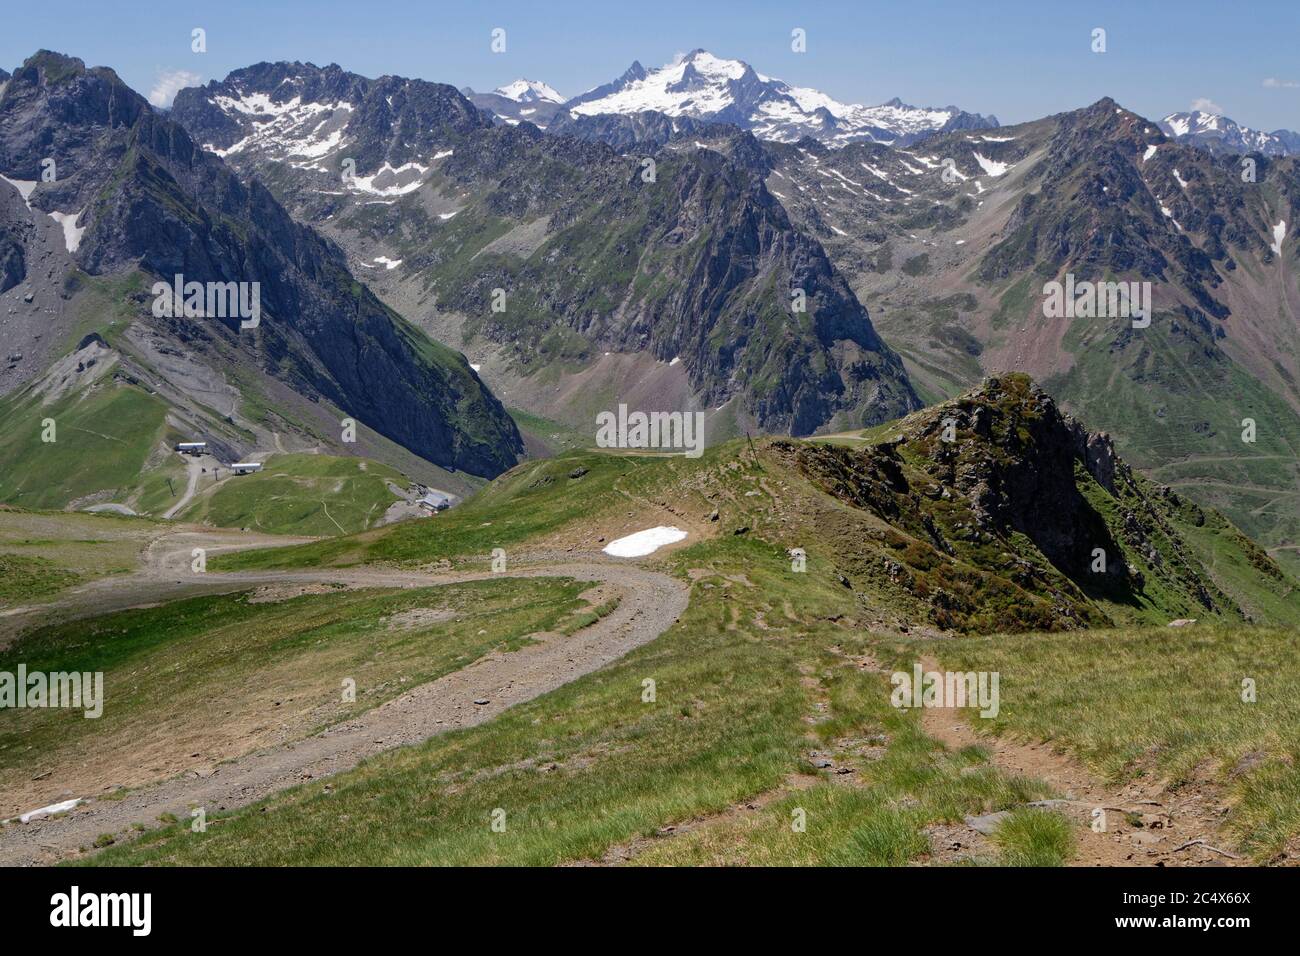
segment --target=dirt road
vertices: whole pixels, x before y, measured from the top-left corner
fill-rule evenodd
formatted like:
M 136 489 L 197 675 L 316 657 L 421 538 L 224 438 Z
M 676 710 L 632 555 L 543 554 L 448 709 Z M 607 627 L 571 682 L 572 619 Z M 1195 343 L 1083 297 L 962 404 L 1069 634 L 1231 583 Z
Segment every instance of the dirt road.
M 199 458 L 188 457 L 186 462 L 187 472 L 187 487 L 181 498 L 161 516 L 166 520 L 171 520 L 188 505 L 194 496 L 202 469 Z
M 0 828 L 0 865 L 28 865 L 56 862 L 105 833 L 126 834 L 133 823 L 155 825 L 160 814 L 171 813 L 185 819 L 196 805 L 210 813 L 242 807 L 305 780 L 339 773 L 382 751 L 419 743 L 438 733 L 480 724 L 514 705 L 534 698 L 614 661 L 665 632 L 686 609 L 688 590 L 684 582 L 630 563 L 588 554 L 543 554 L 515 558 L 509 577 L 565 577 L 601 583 L 621 597 L 616 611 L 571 636 L 549 635 L 512 653 L 492 653 L 462 669 L 421 686 L 350 721 L 303 740 L 251 753 L 216 767 L 208 777 L 185 776 L 142 788 L 119 799 L 91 801 L 63 816 Z M 268 583 L 283 585 L 329 582 L 376 587 L 425 587 L 490 578 L 491 571 L 439 574 L 375 568 L 273 572 L 191 574 L 189 569 L 193 547 L 227 548 L 239 544 L 267 544 L 263 536 L 234 536 L 203 531 L 177 531 L 159 538 L 146 554 L 146 567 L 132 578 L 94 582 L 44 610 L 66 618 L 159 601 L 199 591 L 228 590 Z

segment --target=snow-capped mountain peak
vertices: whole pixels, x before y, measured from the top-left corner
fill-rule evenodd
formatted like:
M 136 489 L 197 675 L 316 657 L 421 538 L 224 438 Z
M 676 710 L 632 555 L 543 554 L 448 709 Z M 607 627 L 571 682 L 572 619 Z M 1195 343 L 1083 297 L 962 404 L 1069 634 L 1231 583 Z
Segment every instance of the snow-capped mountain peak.
M 797 87 L 761 74 L 743 61 L 718 57 L 700 48 L 660 68 L 648 71 L 635 63 L 621 78 L 569 100 L 564 107 L 577 116 L 654 111 L 673 117 L 684 116 L 738 125 L 763 138 L 793 143 L 806 135 L 836 146 L 859 139 L 903 145 L 935 130 L 958 128 L 996 128 L 997 119 L 966 113 L 954 107 L 920 108 L 909 106 L 896 99 L 875 107 L 842 103 L 816 89 Z
M 1242 153 L 1257 152 L 1272 155 L 1287 155 L 1300 153 L 1300 134 L 1282 129 L 1271 132 L 1249 129 L 1222 115 L 1198 110 L 1171 113 L 1157 124 L 1170 137 L 1216 152 Z
M 565 102 L 565 97 L 543 82 L 521 78 L 492 91 L 496 94 L 519 103 L 529 103 L 546 102 L 558 104 Z

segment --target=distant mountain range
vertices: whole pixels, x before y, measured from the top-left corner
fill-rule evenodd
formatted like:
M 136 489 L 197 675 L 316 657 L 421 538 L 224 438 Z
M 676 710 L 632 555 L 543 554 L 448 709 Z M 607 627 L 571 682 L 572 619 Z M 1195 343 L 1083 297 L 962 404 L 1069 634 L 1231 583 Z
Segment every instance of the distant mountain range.
M 296 212 L 330 232 L 363 264 L 384 263 L 372 281 L 387 300 L 468 351 L 509 399 L 579 423 L 589 413 L 585 398 L 610 387 L 668 394 L 666 383 L 681 373 L 702 405 L 764 430 L 846 427 L 922 401 L 952 396 L 994 372 L 1028 370 L 1070 406 L 1115 434 L 1141 468 L 1170 468 L 1169 478 L 1224 510 L 1286 559 L 1300 527 L 1300 509 L 1265 509 L 1250 488 L 1288 488 L 1298 477 L 1292 449 L 1300 446 L 1295 223 L 1300 220 L 1300 172 L 1291 156 L 1266 157 L 1255 184 L 1243 182 L 1233 156 L 1198 138 L 1180 139 L 1111 100 L 1014 127 L 925 129 L 921 122 L 843 142 L 835 131 L 782 143 L 758 106 L 789 95 L 742 64 L 696 52 L 662 71 L 640 70 L 564 103 L 540 135 L 485 114 L 476 122 L 445 90 L 439 116 L 460 118 L 461 127 L 396 136 L 367 110 L 352 110 L 333 155 L 365 154 L 364 176 L 345 191 L 326 183 L 316 151 L 336 127 L 313 114 L 289 140 L 259 97 L 282 109 L 317 110 L 273 69 L 253 87 L 241 70 L 222 87 L 178 96 L 176 116 L 208 142 L 201 98 L 221 105 L 232 162 L 265 179 Z M 1154 323 L 1143 333 L 1108 319 L 1045 322 L 1040 289 L 1065 275 L 1124 276 L 1153 283 Z M 759 292 L 763 275 L 778 290 L 815 255 L 819 304 L 812 329 L 768 309 L 775 291 Z M 472 318 L 473 305 L 489 288 L 529 288 L 527 313 L 507 323 Z M 630 350 L 679 365 L 610 371 L 615 356 Z M 1243 456 L 1236 437 L 1245 416 L 1273 423 Z M 644 189 L 635 169 L 647 156 L 672 194 Z M 1214 394 L 1234 394 L 1251 415 L 1216 401 Z M 795 342 L 777 349 L 770 322 Z M 557 391 L 537 389 L 564 368 Z M 808 369 L 788 367 L 795 354 L 807 357 Z
M 682 117 L 732 124 L 765 140 L 793 142 L 807 136 L 834 146 L 860 140 L 905 145 L 940 130 L 996 128 L 998 119 L 966 112 L 955 107 L 921 108 L 907 105 L 897 98 L 875 107 L 841 103 L 815 89 L 796 87 L 758 73 L 746 62 L 718 57 L 700 48 L 661 68 L 648 70 L 635 61 L 621 77 L 561 103 L 549 87 L 522 80 L 489 94 L 467 94 L 477 104 L 508 122 L 527 120 L 545 129 L 556 115 L 567 112 L 574 117 L 655 112 L 674 118 Z
M 1276 156 L 1300 154 L 1300 133 L 1282 129 L 1270 133 L 1245 127 L 1224 116 L 1201 111 L 1172 113 L 1159 122 L 1160 128 L 1172 138 L 1199 146 L 1213 152 L 1240 154 L 1253 152 Z
M 824 427 L 882 421 L 918 406 L 900 362 L 875 333 L 868 315 L 813 238 L 796 228 L 756 174 L 707 151 L 668 155 L 650 177 L 641 161 L 604 145 L 494 121 L 451 86 L 393 76 L 371 80 L 328 65 L 260 64 L 177 96 L 172 114 L 205 147 L 271 186 L 296 214 L 338 238 L 386 301 L 438 337 L 468 350 L 509 402 L 587 427 L 597 396 L 615 393 L 710 409 L 715 435 L 754 429 L 805 434 Z M 544 103 L 537 87 L 513 85 L 511 104 Z M 497 312 L 489 307 L 494 288 L 502 290 L 506 304 Z M 792 290 L 800 290 L 799 311 L 791 311 Z
M 998 128 L 996 117 L 967 112 L 956 107 L 914 107 L 896 98 L 875 107 L 841 103 L 816 89 L 794 87 L 759 73 L 742 60 L 720 58 L 699 48 L 670 64 L 650 71 L 637 62 L 615 80 L 567 100 L 544 83 L 521 78 L 488 94 L 479 94 L 467 87 L 461 91 L 475 104 L 508 123 L 527 121 L 545 130 L 558 121 L 566 129 L 582 117 L 609 115 L 636 116 L 651 114 L 733 125 L 768 141 L 793 142 L 807 136 L 831 146 L 866 141 L 905 147 L 937 132 Z M 1280 157 L 1300 153 L 1300 134 L 1283 128 L 1268 132 L 1243 127 L 1229 118 L 1202 110 L 1168 114 L 1157 125 L 1171 138 L 1217 152 L 1240 154 L 1251 152 Z
M 542 129 L 546 128 L 553 118 L 562 108 L 565 98 L 545 83 L 521 78 L 487 93 L 480 94 L 466 86 L 460 91 L 475 105 L 487 110 L 502 120 L 512 124 L 524 121 L 530 122 Z

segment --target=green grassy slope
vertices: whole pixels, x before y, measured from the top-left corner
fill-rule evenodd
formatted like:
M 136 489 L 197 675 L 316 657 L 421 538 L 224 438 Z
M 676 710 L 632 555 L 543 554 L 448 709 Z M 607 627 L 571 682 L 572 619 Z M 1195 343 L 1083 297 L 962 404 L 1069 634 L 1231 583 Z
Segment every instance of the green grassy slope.
M 163 439 L 166 406 L 160 399 L 132 386 L 110 382 L 97 385 L 84 393 L 71 393 L 46 406 L 29 394 L 0 399 L 0 459 L 6 464 L 0 471 L 0 502 L 32 509 L 63 507 L 72 499 L 103 492 L 107 501 L 120 501 L 137 485 L 151 450 Z M 54 442 L 42 441 L 45 419 L 55 420 Z
M 1077 359 L 1070 371 L 1043 384 L 1094 427 L 1111 432 L 1126 460 L 1152 477 L 1229 516 L 1244 531 L 1267 548 L 1300 542 L 1300 417 L 1261 382 L 1228 361 L 1199 329 L 1161 314 L 1149 329 L 1120 336 L 1117 345 L 1102 338 L 1071 337 L 1067 342 Z M 1293 570 L 1300 567 L 1294 551 L 1276 550 L 1274 556 Z M 1243 441 L 1245 419 L 1255 422 L 1254 442 Z
M 1000 671 L 1002 703 L 997 719 L 977 722 L 986 731 L 1054 742 L 1076 753 L 1103 776 L 1117 782 L 1152 775 L 1179 787 L 1205 781 L 1225 789 L 1231 804 L 1230 830 L 1243 846 L 1260 858 L 1272 858 L 1300 833 L 1300 712 L 1294 704 L 1300 692 L 1296 632 L 1292 629 L 1258 629 L 1218 626 L 1171 630 L 1165 628 L 1099 632 L 1045 639 L 1037 635 L 980 637 L 943 646 L 941 664 L 952 669 Z M 1257 683 L 1256 701 L 1243 701 L 1242 681 L 1248 678 Z M 904 658 L 917 654 L 917 646 L 900 649 Z
M 913 714 L 890 709 L 882 677 L 861 671 L 852 658 L 869 646 L 865 635 L 837 618 L 853 605 L 846 591 L 823 571 L 802 577 L 790 573 L 788 559 L 767 542 L 729 536 L 675 554 L 674 572 L 697 568 L 698 595 L 678 627 L 611 666 L 507 712 L 489 724 L 436 738 L 421 746 L 381 755 L 348 774 L 296 789 L 198 834 L 172 826 L 144 835 L 141 842 L 95 858 L 99 863 L 548 864 L 600 856 L 613 845 L 649 834 L 667 824 L 719 812 L 760 793 L 779 797 L 758 814 L 759 829 L 747 843 L 736 843 L 730 862 L 900 864 L 924 854 L 928 823 L 1037 798 L 1045 788 L 995 771 L 981 752 L 947 753 L 919 733 Z M 809 763 L 809 749 L 825 749 L 858 768 L 867 787 L 847 786 L 817 774 Z M 888 755 L 879 761 L 857 751 L 865 738 L 888 741 Z M 797 807 L 807 811 L 807 833 L 794 834 L 789 824 Z M 657 701 L 642 703 L 642 680 L 657 681 Z M 505 810 L 505 833 L 491 831 L 491 814 Z M 792 778 L 810 787 L 784 792 Z
M 264 532 L 306 535 L 337 535 L 363 530 L 376 524 L 397 497 L 387 488 L 390 481 L 403 490 L 410 482 L 399 471 L 370 460 L 310 454 L 282 454 L 269 457 L 262 472 L 226 479 L 213 491 L 200 497 L 179 516 L 185 520 L 211 523 L 223 527 L 243 527 Z
M 87 721 L 80 711 L 61 709 L 0 709 L 0 790 L 10 790 L 45 770 L 63 771 L 90 762 L 115 759 L 113 783 L 132 785 L 157 777 L 152 769 L 199 752 L 211 762 L 340 721 L 468 664 L 493 650 L 507 652 L 526 644 L 529 634 L 560 627 L 587 604 L 577 597 L 589 585 L 562 579 L 475 582 L 436 588 L 389 590 L 318 590 L 276 601 L 246 593 L 195 598 L 39 629 L 0 653 L 0 671 L 13 671 L 21 661 L 32 671 L 104 672 L 105 706 L 101 718 Z M 345 677 L 356 681 L 356 703 L 344 702 L 340 689 Z
M 23 603 L 49 597 L 74 584 L 106 575 L 130 572 L 136 568 L 141 551 L 156 532 L 157 526 L 153 521 L 104 513 L 35 512 L 0 506 L 0 606 Z
M 915 713 L 890 708 L 888 680 L 867 662 L 916 653 L 875 629 L 891 605 L 909 618 L 927 603 L 868 572 L 886 557 L 915 571 L 941 567 L 904 523 L 891 534 L 878 516 L 813 486 L 781 443 L 762 442 L 753 457 L 743 443 L 712 448 L 700 459 L 576 453 L 519 467 L 437 523 L 403 525 L 331 541 L 225 559 L 224 566 L 286 567 L 383 561 L 414 567 L 441 558 L 473 563 L 499 545 L 520 552 L 574 534 L 587 543 L 630 508 L 671 506 L 694 530 L 690 544 L 656 562 L 693 588 L 689 610 L 664 636 L 611 665 L 480 725 L 379 757 L 327 783 L 310 783 L 228 817 L 204 834 L 168 826 L 94 859 L 98 863 L 279 864 L 543 864 L 633 855 L 638 863 L 899 864 L 930 861 L 928 830 L 978 812 L 1013 810 L 979 861 L 1037 865 L 1070 858 L 1072 825 L 1024 807 L 1050 788 L 994 769 L 983 747 L 947 751 L 921 732 Z M 1265 675 L 1280 696 L 1264 721 L 1222 703 L 1213 713 L 1229 726 L 1195 743 L 1196 756 L 1230 768 L 1260 796 L 1227 817 L 1245 847 L 1260 854 L 1300 831 L 1300 819 L 1267 794 L 1288 794 L 1300 780 L 1285 743 L 1300 725 L 1284 689 L 1299 679 L 1292 632 L 1236 624 L 1131 630 L 948 641 L 952 667 L 963 652 L 1014 675 L 1018 659 L 996 657 L 1003 645 L 1057 654 L 1043 688 L 1069 674 L 1075 709 L 1050 710 L 1035 724 L 1036 677 L 1017 685 L 1032 734 L 1048 736 L 1084 707 L 1141 730 L 1148 773 L 1176 772 L 1188 755 L 1188 727 L 1148 719 L 1153 694 L 1173 708 L 1208 688 L 1239 686 L 1242 666 Z M 1143 657 L 1120 682 L 1124 655 L 1104 668 L 1114 681 L 1088 682 L 1114 640 Z M 1230 526 L 1207 521 L 1202 530 L 1221 554 L 1250 560 Z M 1257 768 L 1235 764 L 1249 746 L 1272 756 Z M 807 549 L 807 572 L 794 572 L 787 548 Z M 1044 593 L 1029 578 L 1005 580 L 1027 596 Z M 846 535 L 862 541 L 861 561 L 841 551 Z M 656 681 L 655 701 L 641 699 L 645 679 Z M 1092 760 L 1083 721 L 1077 750 Z M 1182 652 L 1198 662 L 1185 668 L 1168 666 Z M 505 832 L 490 827 L 496 809 L 505 811 Z M 798 810 L 808 820 L 805 833 L 790 828 Z M 1108 614 L 1115 609 L 1099 597 L 1092 606 Z M 915 448 L 906 468 L 922 468 Z M 667 826 L 682 835 L 658 838 Z

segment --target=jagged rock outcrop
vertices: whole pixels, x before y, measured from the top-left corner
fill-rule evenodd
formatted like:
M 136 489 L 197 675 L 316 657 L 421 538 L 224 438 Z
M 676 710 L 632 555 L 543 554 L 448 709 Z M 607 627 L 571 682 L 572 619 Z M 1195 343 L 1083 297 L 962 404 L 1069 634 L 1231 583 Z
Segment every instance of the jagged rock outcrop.
M 893 530 L 880 538 L 892 551 L 888 579 L 929 602 L 935 624 L 958 629 L 993 626 L 1006 629 L 1055 629 L 1104 624 L 1117 614 L 1158 608 L 1170 617 L 1212 613 L 1240 621 L 1245 612 L 1218 584 L 1187 537 L 1187 528 L 1204 526 L 1211 516 L 1175 493 L 1139 476 L 1117 456 L 1108 435 L 1089 431 L 1022 374 L 993 377 L 963 396 L 906 417 L 889 436 L 860 450 L 826 446 L 788 446 L 802 471 L 833 496 L 879 517 Z M 1246 540 L 1217 515 L 1212 520 L 1235 542 Z M 1278 577 L 1283 572 L 1266 557 L 1261 564 Z M 1250 545 L 1253 564 L 1260 550 Z

